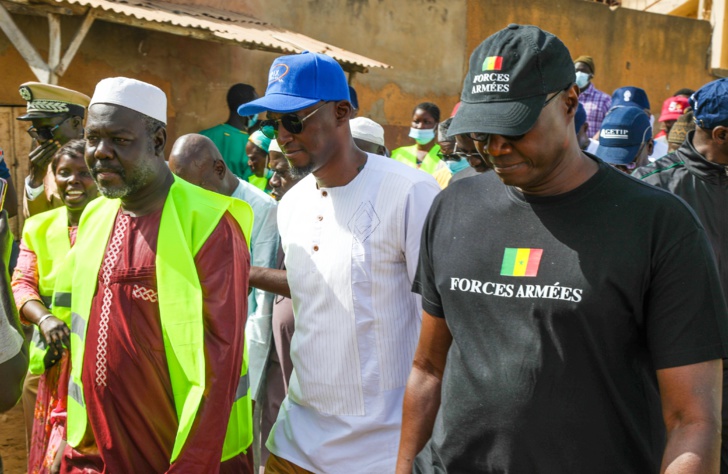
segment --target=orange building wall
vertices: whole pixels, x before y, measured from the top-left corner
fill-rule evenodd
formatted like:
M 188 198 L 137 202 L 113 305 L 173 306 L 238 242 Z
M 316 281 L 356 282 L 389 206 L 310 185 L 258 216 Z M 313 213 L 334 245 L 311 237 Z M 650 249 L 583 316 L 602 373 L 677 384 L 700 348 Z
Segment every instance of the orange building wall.
M 713 79 L 706 68 L 711 29 L 707 22 L 665 16 L 624 9 L 611 10 L 604 5 L 577 0 L 315 0 L 283 2 L 272 7 L 268 1 L 177 0 L 181 3 L 203 4 L 218 8 L 233 8 L 269 22 L 393 65 L 389 70 L 372 69 L 368 74 L 355 74 L 351 83 L 358 91 L 362 114 L 384 124 L 390 149 L 408 142 L 406 135 L 413 106 L 422 101 L 436 102 L 447 117 L 458 99 L 470 52 L 483 38 L 512 22 L 536 24 L 560 36 L 574 54 L 593 54 L 597 66 L 596 87 L 608 92 L 622 85 L 636 85 L 647 89 L 656 112 L 663 100 L 680 87 L 696 88 Z M 97 21 L 59 84 L 91 94 L 98 79 L 118 75 L 132 76 L 156 84 L 168 93 L 170 142 L 179 135 L 199 130 L 226 120 L 225 92 L 235 82 L 252 83 L 262 94 L 271 61 L 278 55 Z M 0 105 L 24 105 L 17 93 L 18 84 L 36 79 L 4 34 L 0 33 Z M 45 18 L 13 15 L 19 25 L 44 57 L 47 51 L 48 29 Z M 68 45 L 81 19 L 64 17 L 62 23 L 64 49 Z
M 708 62 L 711 34 L 709 22 L 623 9 L 610 10 L 606 5 L 578 0 L 490 0 L 486 1 L 470 0 L 468 4 L 468 35 L 466 49 L 471 51 L 484 39 L 510 23 L 534 24 L 557 35 L 566 45 L 574 58 L 584 54 L 590 55 L 595 59 L 596 72 L 593 82 L 597 88 L 610 94 L 618 87 L 630 85 L 641 87 L 647 91 L 653 114 L 659 116 L 662 102 L 680 88 L 686 87 L 696 89 L 716 78 L 709 75 Z M 526 4 L 528 8 L 517 9 L 513 6 Z

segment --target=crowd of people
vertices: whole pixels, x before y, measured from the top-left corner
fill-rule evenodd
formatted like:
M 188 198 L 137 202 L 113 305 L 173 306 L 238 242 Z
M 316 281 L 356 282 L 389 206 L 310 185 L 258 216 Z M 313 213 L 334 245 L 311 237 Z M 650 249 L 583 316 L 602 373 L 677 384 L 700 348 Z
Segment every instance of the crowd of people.
M 530 473 L 541 472 L 728 473 L 728 389 L 722 368 L 728 349 L 728 78 L 676 92 L 662 104 L 657 134 L 646 90 L 629 84 L 607 95 L 592 84 L 597 70 L 592 56 L 573 57 L 559 38 L 537 27 L 512 24 L 484 40 L 472 53 L 459 104 L 446 119 L 437 105 L 426 101 L 414 106 L 409 136 L 415 143 L 388 150 L 382 125 L 359 115 L 359 103 L 338 62 L 323 54 L 306 52 L 274 60 L 263 97 L 247 83 L 229 88 L 227 123 L 176 138 L 167 157 L 167 97 L 159 87 L 119 76 L 100 81 L 91 95 L 37 82 L 20 85 L 33 143 L 23 205 L 26 218 L 15 263 L 6 212 L 0 216 L 3 285 L 0 294 L 0 411 L 22 400 L 26 423 L 29 473 Z

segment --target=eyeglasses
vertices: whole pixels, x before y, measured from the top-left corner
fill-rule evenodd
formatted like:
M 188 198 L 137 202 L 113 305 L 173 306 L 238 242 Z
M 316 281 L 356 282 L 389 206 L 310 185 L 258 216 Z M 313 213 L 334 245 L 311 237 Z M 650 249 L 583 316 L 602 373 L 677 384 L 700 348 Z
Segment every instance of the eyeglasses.
M 35 140 L 39 142 L 43 142 L 51 140 L 54 138 L 54 132 L 69 118 L 67 118 L 55 126 L 48 126 L 38 127 L 32 126 L 28 128 L 27 133 Z
M 480 157 L 479 152 L 471 152 L 469 153 L 456 151 L 450 154 L 445 154 L 441 152 L 438 152 L 437 155 L 440 159 L 447 161 L 460 161 L 463 159 L 467 160 L 470 157 Z
M 303 122 L 312 116 L 328 102 L 324 102 L 310 113 L 304 117 L 300 117 L 294 113 L 285 114 L 280 119 L 264 120 L 260 122 L 260 131 L 269 139 L 276 139 L 278 136 L 278 123 L 282 124 L 287 131 L 293 134 L 300 134 L 303 129 Z
M 491 134 L 487 133 L 475 132 L 471 132 L 469 135 L 471 139 L 475 141 L 484 142 L 489 141 Z M 522 139 L 525 135 L 525 133 L 520 135 L 500 135 L 508 141 L 513 142 Z M 551 102 L 563 92 L 571 87 L 571 85 L 565 89 L 560 91 L 549 98 L 545 102 L 542 108 L 546 108 L 550 102 Z M 487 147 L 487 143 L 485 146 Z

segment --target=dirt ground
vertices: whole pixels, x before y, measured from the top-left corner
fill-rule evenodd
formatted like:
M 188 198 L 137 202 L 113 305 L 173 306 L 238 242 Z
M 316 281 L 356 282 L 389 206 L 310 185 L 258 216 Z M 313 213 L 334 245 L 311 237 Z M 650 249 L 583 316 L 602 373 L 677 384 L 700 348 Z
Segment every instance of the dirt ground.
M 24 426 L 22 405 L 18 404 L 15 408 L 4 414 L 0 415 L 0 455 L 2 459 L 4 467 L 4 474 L 21 474 L 25 472 L 27 461 L 26 457 L 25 438 L 25 430 Z

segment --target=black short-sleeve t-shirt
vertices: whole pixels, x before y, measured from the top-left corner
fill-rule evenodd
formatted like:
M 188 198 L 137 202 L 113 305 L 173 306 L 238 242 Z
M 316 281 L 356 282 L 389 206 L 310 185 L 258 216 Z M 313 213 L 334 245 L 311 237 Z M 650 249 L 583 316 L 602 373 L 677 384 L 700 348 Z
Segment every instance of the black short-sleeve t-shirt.
M 503 184 L 493 172 L 456 182 L 436 197 L 423 230 L 420 261 L 413 290 L 422 295 L 424 311 L 445 319 L 453 338 L 443 379 L 441 404 L 430 441 L 416 459 L 414 472 L 545 473 L 658 473 L 665 442 L 656 370 L 722 358 L 728 354 L 728 317 L 712 253 L 703 230 L 692 211 L 679 198 L 630 177 L 599 161 L 599 171 L 579 188 L 558 196 L 533 198 Z

